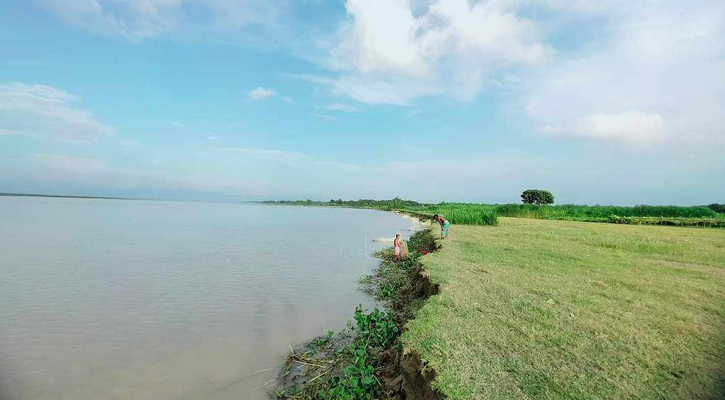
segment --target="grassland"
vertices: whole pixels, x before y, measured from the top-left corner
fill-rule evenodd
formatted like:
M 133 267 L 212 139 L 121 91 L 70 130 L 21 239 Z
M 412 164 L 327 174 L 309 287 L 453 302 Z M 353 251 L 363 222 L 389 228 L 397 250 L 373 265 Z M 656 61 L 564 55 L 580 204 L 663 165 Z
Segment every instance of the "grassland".
M 498 227 L 454 225 L 441 250 L 421 258 L 432 281 L 441 284 L 440 295 L 431 297 L 408 324 L 402 339 L 405 352 L 415 351 L 438 373 L 433 385 L 452 399 L 683 399 L 725 399 L 725 230 L 715 229 L 686 229 L 674 227 L 600 224 L 532 219 L 500 218 Z

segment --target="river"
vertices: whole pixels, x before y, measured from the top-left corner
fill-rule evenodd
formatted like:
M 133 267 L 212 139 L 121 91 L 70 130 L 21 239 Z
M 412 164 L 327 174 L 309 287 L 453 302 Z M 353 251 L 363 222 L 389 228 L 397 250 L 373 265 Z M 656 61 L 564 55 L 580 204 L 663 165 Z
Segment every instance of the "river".
M 297 344 L 331 329 L 342 330 L 358 303 L 371 307 L 371 300 L 358 290 L 358 279 L 378 264 L 371 254 L 382 245 L 371 242 L 373 237 L 389 237 L 413 227 L 411 222 L 395 214 L 369 210 L 240 204 L 22 197 L 0 197 L 0 400 L 195 399 L 267 399 L 289 345 Z

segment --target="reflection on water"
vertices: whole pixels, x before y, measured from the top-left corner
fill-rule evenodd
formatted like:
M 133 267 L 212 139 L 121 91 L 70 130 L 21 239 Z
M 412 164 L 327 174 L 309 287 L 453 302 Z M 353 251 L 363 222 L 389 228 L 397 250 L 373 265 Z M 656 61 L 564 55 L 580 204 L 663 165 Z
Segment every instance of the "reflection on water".
M 377 261 L 364 255 L 381 247 L 369 239 L 409 228 L 411 223 L 394 214 L 363 210 L 284 207 L 255 205 L 4 197 L 0 201 L 0 399 L 76 399 L 264 399 L 274 383 L 262 386 L 276 377 L 277 369 L 290 344 L 298 343 L 329 329 L 341 330 L 357 304 L 370 302 L 357 288 L 358 277 L 372 269 Z M 250 377 L 255 371 L 273 369 Z

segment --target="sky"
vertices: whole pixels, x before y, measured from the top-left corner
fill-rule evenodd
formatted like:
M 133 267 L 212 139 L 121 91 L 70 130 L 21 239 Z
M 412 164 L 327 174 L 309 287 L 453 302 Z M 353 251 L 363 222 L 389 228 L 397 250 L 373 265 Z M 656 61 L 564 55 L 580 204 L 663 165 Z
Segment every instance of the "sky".
M 401 197 L 426 202 L 457 201 L 495 203 L 518 202 L 523 189 L 550 189 L 559 204 L 708 204 L 725 200 L 725 2 L 710 0 L 478 0 L 7 0 L 0 2 L 0 192 L 222 201 L 281 199 L 344 199 Z

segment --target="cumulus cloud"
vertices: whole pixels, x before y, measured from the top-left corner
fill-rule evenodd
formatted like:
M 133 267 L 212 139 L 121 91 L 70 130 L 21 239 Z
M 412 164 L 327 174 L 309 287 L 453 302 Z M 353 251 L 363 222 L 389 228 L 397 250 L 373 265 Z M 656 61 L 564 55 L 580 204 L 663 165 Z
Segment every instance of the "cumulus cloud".
M 619 1 L 597 2 L 608 6 L 584 7 L 581 3 L 550 0 L 565 13 L 579 13 L 582 18 L 591 18 L 606 29 L 604 37 L 597 37 L 595 44 L 553 60 L 539 70 L 527 75 L 526 112 L 533 123 L 544 133 L 575 137 L 586 137 L 631 143 L 658 142 L 670 147 L 695 146 L 702 148 L 725 144 L 725 117 L 722 112 L 725 106 L 725 40 L 725 3 L 697 0 L 686 4 L 674 1 L 627 3 L 625 8 Z M 570 10 L 561 3 L 572 3 Z
M 101 33 L 119 35 L 132 40 L 139 40 L 174 32 L 183 25 L 201 23 L 219 27 L 230 26 L 237 27 L 249 24 L 268 23 L 276 19 L 277 10 L 271 2 L 264 0 L 75 0 L 71 1 L 61 0 L 35 0 L 43 7 L 67 23 L 88 30 Z M 206 16 L 209 20 L 199 21 L 193 19 L 194 13 Z
M 517 13 L 511 2 L 493 1 L 471 3 L 467 0 L 433 0 L 425 3 L 408 0 L 347 0 L 346 5 L 348 19 L 328 46 L 329 58 L 327 64 L 330 69 L 341 74 L 338 78 L 318 78 L 316 82 L 328 85 L 333 93 L 346 95 L 364 103 L 403 105 L 418 97 L 440 94 L 469 99 L 480 91 L 488 74 L 503 66 L 530 65 L 544 60 L 548 52 L 534 24 Z
M 646 113 L 636 110 L 632 110 L 616 114 L 597 114 L 580 118 L 573 126 L 565 127 L 548 125 L 543 128 L 544 133 L 555 135 L 634 143 L 649 143 L 663 139 L 664 123 L 660 115 Z
M 258 87 L 253 89 L 248 92 L 248 96 L 254 100 L 262 100 L 273 97 L 273 96 L 277 95 L 277 92 L 273 90 L 262 87 Z
M 0 84 L 0 129 L 7 134 L 11 133 L 53 138 L 77 142 L 95 141 L 105 135 L 113 135 L 113 129 L 97 121 L 90 112 L 77 106 L 80 99 L 76 96 L 53 87 L 41 85 L 29 85 L 21 83 L 12 83 L 8 84 Z

